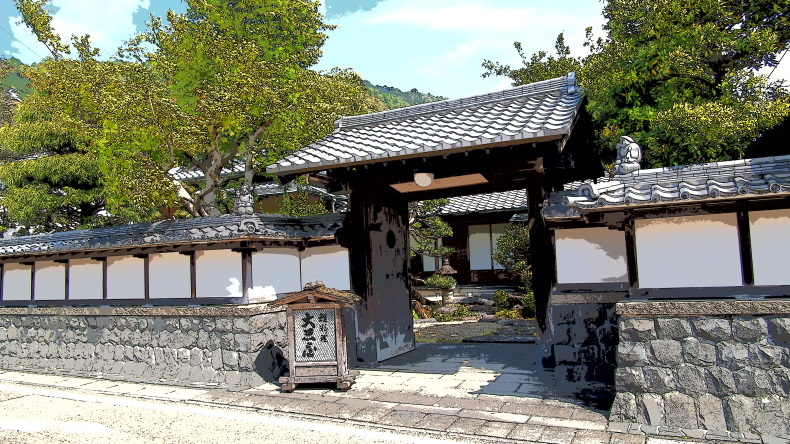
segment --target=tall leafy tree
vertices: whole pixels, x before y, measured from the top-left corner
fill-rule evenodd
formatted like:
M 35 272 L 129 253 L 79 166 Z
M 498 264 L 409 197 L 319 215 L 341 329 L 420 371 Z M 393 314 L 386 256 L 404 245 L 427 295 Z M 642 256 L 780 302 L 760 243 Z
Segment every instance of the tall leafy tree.
M 47 92 L 54 106 L 84 126 L 99 164 L 109 212 L 131 218 L 151 218 L 151 209 L 176 197 L 191 216 L 218 215 L 222 187 L 231 179 L 221 171 L 235 161 L 245 164 L 244 183 L 250 184 L 261 166 L 329 132 L 338 115 L 372 111 L 376 106 L 353 71 L 337 70 L 322 74 L 308 69 L 319 59 L 327 28 L 318 11 L 318 2 L 305 0 L 252 1 L 188 0 L 187 14 L 168 13 L 166 23 L 153 17 L 147 32 L 129 42 L 111 61 L 100 61 L 87 36 L 71 40 L 78 59 L 67 59 L 59 38 L 48 26 L 41 0 L 16 0 L 25 21 L 54 54 L 36 70 L 48 74 Z M 204 173 L 205 181 L 198 187 L 188 187 L 168 179 L 168 171 L 180 166 L 194 166 Z
M 9 110 L 7 125 L 0 127 L 0 192 L 5 218 L 24 232 L 47 232 L 105 225 L 118 220 L 104 213 L 106 200 L 101 183 L 101 176 L 95 153 L 89 150 L 90 140 L 83 124 L 65 114 L 49 100 L 46 88 L 42 88 Z M 46 77 L 36 77 L 42 86 L 46 84 Z
M 620 135 L 630 135 L 643 147 L 645 166 L 664 166 L 715 161 L 742 157 L 746 146 L 790 115 L 790 100 L 785 86 L 756 73 L 761 67 L 777 65 L 777 56 L 790 45 L 790 1 L 750 2 L 735 0 L 608 0 L 604 7 L 606 36 L 597 42 L 587 41 L 592 53 L 585 58 L 577 59 L 580 82 L 585 89 L 589 109 L 597 128 L 599 148 L 610 161 L 614 156 L 614 147 Z M 524 67 L 517 70 L 503 70 L 489 63 L 487 74 L 509 75 L 517 83 L 538 80 L 544 72 L 547 78 L 563 74 L 556 71 L 563 50 L 557 60 L 544 60 L 540 53 L 528 60 L 524 58 Z
M 517 86 L 541 81 L 566 75 L 571 72 L 579 71 L 582 65 L 582 60 L 571 56 L 570 47 L 565 43 L 564 34 L 560 33 L 555 42 L 555 55 L 551 55 L 546 51 L 540 51 L 527 57 L 520 42 L 514 42 L 514 46 L 522 62 L 522 66 L 515 69 L 508 65 L 485 59 L 482 65 L 486 70 L 481 77 L 498 76 L 507 76 L 513 80 L 513 86 Z M 593 29 L 587 27 L 588 41 Z

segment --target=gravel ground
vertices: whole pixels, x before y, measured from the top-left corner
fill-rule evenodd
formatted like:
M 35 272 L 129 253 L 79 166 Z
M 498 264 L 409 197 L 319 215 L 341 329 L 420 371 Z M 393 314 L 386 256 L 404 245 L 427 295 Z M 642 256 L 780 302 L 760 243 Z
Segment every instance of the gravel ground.
M 438 322 L 426 320 L 415 323 L 415 333 L 417 342 L 453 343 L 468 342 L 503 342 L 507 343 L 518 342 L 534 342 L 535 329 L 534 320 L 503 320 L 492 321 L 471 321 L 449 322 Z

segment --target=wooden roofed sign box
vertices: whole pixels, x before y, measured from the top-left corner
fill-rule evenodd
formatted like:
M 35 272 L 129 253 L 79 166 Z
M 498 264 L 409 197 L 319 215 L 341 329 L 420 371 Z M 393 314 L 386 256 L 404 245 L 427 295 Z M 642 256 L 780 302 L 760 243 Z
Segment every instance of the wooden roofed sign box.
M 286 377 L 281 377 L 282 391 L 292 392 L 298 383 L 334 382 L 339 390 L 348 390 L 360 372 L 348 369 L 348 359 L 346 349 L 345 323 L 344 308 L 357 302 L 359 297 L 351 293 L 325 287 L 321 282 L 306 284 L 305 289 L 273 302 L 271 306 L 285 306 L 287 315 L 288 341 L 289 346 L 287 354 L 290 365 L 290 374 Z

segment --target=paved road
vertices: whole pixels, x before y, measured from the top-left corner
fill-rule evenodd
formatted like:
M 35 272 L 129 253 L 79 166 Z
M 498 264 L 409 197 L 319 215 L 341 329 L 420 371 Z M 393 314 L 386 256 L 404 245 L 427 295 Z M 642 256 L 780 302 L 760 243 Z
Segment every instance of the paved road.
M 292 419 L 277 415 L 240 409 L 203 407 L 177 402 L 162 402 L 119 396 L 97 396 L 66 390 L 37 388 L 2 384 L 0 388 L 0 442 L 6 443 L 254 443 L 268 442 L 275 443 L 426 443 L 463 442 L 442 440 L 423 434 L 409 434 L 336 424 L 325 420 Z

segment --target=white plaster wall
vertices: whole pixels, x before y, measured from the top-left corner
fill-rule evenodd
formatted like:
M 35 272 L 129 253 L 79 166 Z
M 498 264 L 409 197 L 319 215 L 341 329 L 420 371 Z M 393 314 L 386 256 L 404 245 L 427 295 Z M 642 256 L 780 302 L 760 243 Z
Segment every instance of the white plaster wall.
M 301 252 L 302 261 L 302 273 L 301 286 L 307 283 L 317 281 L 323 281 L 327 287 L 343 290 L 350 290 L 350 277 L 349 258 L 347 249 L 337 245 L 330 246 L 310 247 Z
M 88 299 L 103 299 L 103 284 L 104 264 L 100 261 L 95 261 L 87 258 L 81 259 L 73 259 L 69 261 L 69 300 Z
M 34 275 L 35 283 L 35 296 L 36 300 L 65 300 L 65 283 L 66 265 L 52 261 L 37 261 L 35 264 L 35 271 Z
M 300 260 L 299 251 L 295 248 L 267 248 L 252 254 L 252 275 L 253 287 L 249 293 L 250 299 L 261 300 L 273 300 L 278 293 L 288 293 L 302 290 L 300 275 Z
M 494 252 L 498 251 L 496 247 L 498 240 L 504 233 L 505 227 L 509 224 L 503 223 L 501 224 L 492 224 L 491 226 L 492 248 Z M 494 269 L 504 269 L 503 265 L 493 260 Z
M 145 278 L 144 274 L 145 268 L 145 259 L 129 256 L 107 257 L 107 299 L 145 299 Z
M 469 257 L 471 270 L 491 270 L 491 240 L 490 225 L 469 225 Z
M 207 250 L 196 252 L 196 294 L 197 298 L 206 297 L 243 297 L 242 282 L 242 264 L 241 253 L 228 250 Z
M 171 253 L 163 253 L 153 254 L 149 256 L 149 297 L 152 299 L 171 298 L 191 298 L 191 287 L 190 256 L 173 252 Z
M 424 272 L 435 272 L 436 270 L 436 258 L 435 258 L 431 256 L 421 255 L 422 259 L 423 269 Z
M 587 283 L 627 282 L 627 268 L 625 238 L 624 232 L 601 227 L 590 228 L 570 229 L 555 230 L 555 239 L 557 280 L 559 284 Z
M 742 278 L 737 221 L 735 213 L 717 215 L 709 215 L 642 220 L 637 220 L 635 237 L 639 287 L 644 288 L 719 287 L 742 286 Z
M 779 210 L 749 212 L 751 236 L 751 243 L 753 263 L 755 285 L 790 285 L 790 276 L 787 265 L 787 253 L 790 249 L 790 209 L 783 209 Z
M 3 265 L 3 300 L 31 300 L 32 278 L 32 267 L 28 265 L 16 264 L 11 263 Z

